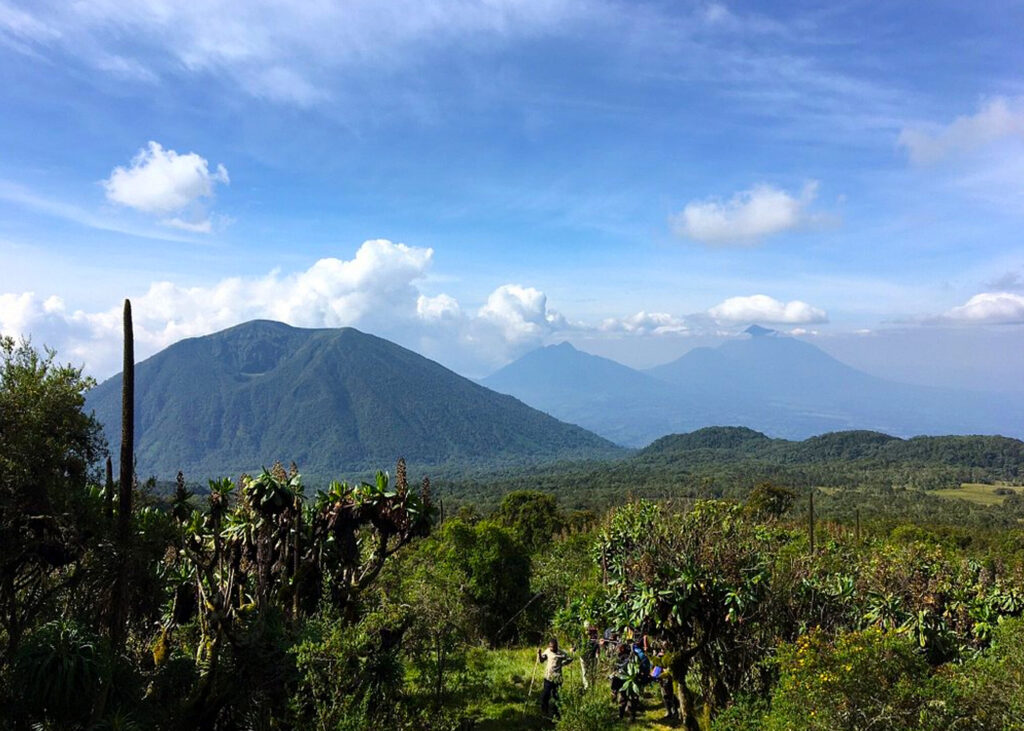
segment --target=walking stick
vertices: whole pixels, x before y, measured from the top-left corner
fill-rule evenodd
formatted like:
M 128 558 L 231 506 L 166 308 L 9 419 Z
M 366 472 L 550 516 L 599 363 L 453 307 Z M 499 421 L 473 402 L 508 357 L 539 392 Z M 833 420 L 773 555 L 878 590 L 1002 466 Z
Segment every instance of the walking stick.
M 528 693 L 526 701 L 524 701 L 523 716 L 525 717 L 530 698 L 532 695 L 532 689 L 534 685 L 534 682 L 539 661 L 535 661 L 533 665 L 533 670 L 531 674 L 531 679 Z

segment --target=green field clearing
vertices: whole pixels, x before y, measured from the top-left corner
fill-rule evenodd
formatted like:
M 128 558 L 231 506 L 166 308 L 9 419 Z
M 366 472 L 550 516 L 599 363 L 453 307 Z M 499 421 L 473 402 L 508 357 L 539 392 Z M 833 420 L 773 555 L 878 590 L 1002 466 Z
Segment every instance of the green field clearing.
M 997 490 L 1009 489 L 1019 493 L 1024 492 L 1024 487 L 1004 484 L 963 483 L 959 488 L 954 488 L 935 490 L 934 494 L 940 497 L 951 499 L 961 499 L 983 505 L 1001 505 L 1007 495 L 996 494 Z

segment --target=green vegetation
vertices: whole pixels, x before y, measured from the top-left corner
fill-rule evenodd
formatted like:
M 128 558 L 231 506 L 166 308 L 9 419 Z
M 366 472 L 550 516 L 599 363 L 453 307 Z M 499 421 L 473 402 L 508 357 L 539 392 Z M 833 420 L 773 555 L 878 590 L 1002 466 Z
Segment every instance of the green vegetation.
M 94 728 L 541 729 L 586 730 L 679 727 L 692 731 L 755 729 L 1024 729 L 1024 502 L 1018 494 L 991 505 L 951 500 L 897 482 L 916 469 L 943 475 L 967 471 L 1017 480 L 1019 442 L 985 438 L 901 440 L 870 433 L 836 434 L 801 443 L 773 441 L 748 430 L 714 429 L 668 439 L 630 460 L 603 466 L 613 480 L 664 471 L 696 478 L 670 499 L 648 499 L 597 489 L 590 509 L 580 510 L 571 477 L 603 475 L 599 463 L 568 466 L 556 493 L 534 489 L 494 492 L 489 505 L 450 502 L 444 515 L 429 479 L 412 488 L 405 462 L 360 484 L 334 483 L 310 494 L 296 465 L 210 481 L 202 494 L 181 475 L 160 501 L 128 471 L 117 482 L 98 471 L 106 452 L 96 422 L 82 412 L 87 378 L 30 347 L 3 340 L 0 372 L 0 538 L 0 706 L 6 728 Z M 564 668 L 557 718 L 542 718 L 538 705 L 544 679 L 535 648 L 554 636 L 574 659 Z M 478 484 L 481 495 L 518 477 L 499 475 Z M 681 709 L 679 721 L 663 721 L 665 700 Z M 809 499 L 813 494 L 815 522 L 810 541 Z M 649 493 L 672 484 L 647 482 Z

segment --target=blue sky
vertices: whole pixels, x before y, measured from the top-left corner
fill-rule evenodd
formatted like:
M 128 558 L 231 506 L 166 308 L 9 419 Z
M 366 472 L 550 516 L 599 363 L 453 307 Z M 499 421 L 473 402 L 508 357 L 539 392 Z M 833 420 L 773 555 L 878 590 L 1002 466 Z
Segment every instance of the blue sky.
M 1024 365 L 1024 3 L 819 3 L 588 2 L 580 0 L 250 3 L 95 0 L 83 4 L 0 1 L 0 330 L 52 345 L 102 378 L 117 368 L 119 301 L 134 299 L 140 354 L 257 316 L 309 326 L 355 326 L 399 341 L 470 375 L 481 375 L 537 345 L 568 339 L 585 349 L 644 367 L 736 333 L 755 321 L 808 338 L 856 365 L 910 380 L 1012 388 Z

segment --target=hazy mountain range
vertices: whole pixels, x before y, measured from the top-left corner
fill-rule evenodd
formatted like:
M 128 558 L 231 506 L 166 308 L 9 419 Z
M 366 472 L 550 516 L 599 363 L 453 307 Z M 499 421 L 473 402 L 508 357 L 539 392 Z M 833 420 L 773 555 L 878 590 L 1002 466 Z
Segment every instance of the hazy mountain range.
M 985 434 L 1024 435 L 1024 405 L 1010 397 L 899 384 L 871 376 L 844 365 L 811 344 L 760 328 L 750 328 L 750 336 L 713 348 L 697 348 L 670 363 L 642 372 L 563 344 L 534 350 L 478 384 L 392 342 L 352 329 L 302 329 L 271 321 L 253 321 L 207 336 L 181 341 L 136 365 L 138 474 L 171 477 L 180 469 L 194 479 L 256 470 L 277 460 L 297 462 L 306 474 L 332 478 L 390 465 L 401 455 L 413 465 L 454 468 L 533 464 L 561 460 L 614 457 L 624 453 L 618 445 L 643 446 L 663 436 L 719 425 L 743 426 L 776 438 L 801 439 L 820 433 L 857 429 L 903 436 L 922 434 Z M 114 454 L 119 447 L 120 374 L 93 389 L 86 402 L 103 424 Z
M 800 439 L 831 431 L 868 429 L 903 437 L 924 434 L 1000 434 L 1024 437 L 1024 397 L 1011 395 L 917 386 L 889 381 L 850 368 L 810 343 L 755 326 L 747 330 L 749 337 L 731 340 L 716 348 L 695 348 L 673 362 L 642 372 L 609 360 L 579 351 L 567 343 L 535 350 L 481 381 L 484 385 L 517 398 L 558 418 L 580 425 L 621 444 L 640 447 L 665 434 L 690 431 L 712 425 L 740 425 L 777 437 Z

